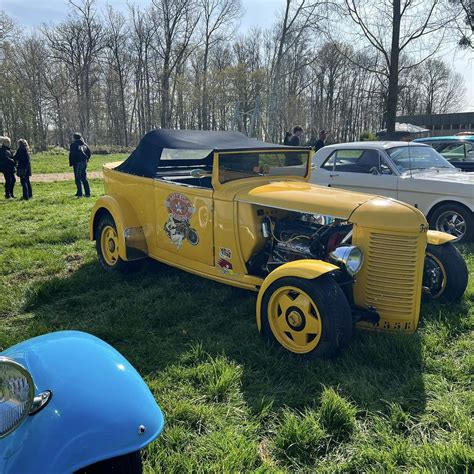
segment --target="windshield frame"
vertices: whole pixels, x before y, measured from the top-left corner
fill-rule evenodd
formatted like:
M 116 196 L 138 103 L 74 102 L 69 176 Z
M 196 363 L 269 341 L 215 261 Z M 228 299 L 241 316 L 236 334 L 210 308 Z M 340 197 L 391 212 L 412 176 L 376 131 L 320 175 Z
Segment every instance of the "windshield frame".
M 239 150 L 215 151 L 214 174 L 215 183 L 214 187 L 218 187 L 244 180 L 253 179 L 262 179 L 262 178 L 275 180 L 276 179 L 290 179 L 307 181 L 309 179 L 311 163 L 311 149 L 307 148 L 289 148 L 261 149 L 245 149 Z M 281 174 L 251 174 L 230 180 L 224 181 L 221 180 L 220 167 L 220 158 L 222 155 L 251 154 L 249 153 L 262 154 L 274 154 L 291 153 L 307 155 L 305 171 L 304 175 Z
M 413 172 L 422 172 L 435 169 L 437 170 L 442 169 L 456 170 L 456 168 L 438 152 L 428 145 L 424 146 L 418 143 L 414 145 L 405 145 L 396 146 L 389 148 L 385 149 L 385 152 L 389 158 L 391 162 L 399 174 L 402 175 L 409 174 Z M 412 161 L 409 162 L 410 166 L 409 168 L 400 167 L 397 162 L 392 155 L 392 152 L 396 150 L 403 149 L 412 150 L 413 148 L 424 149 L 426 148 L 431 153 L 437 155 L 437 159 L 441 159 L 443 166 L 429 166 L 421 168 L 417 166 L 412 166 Z

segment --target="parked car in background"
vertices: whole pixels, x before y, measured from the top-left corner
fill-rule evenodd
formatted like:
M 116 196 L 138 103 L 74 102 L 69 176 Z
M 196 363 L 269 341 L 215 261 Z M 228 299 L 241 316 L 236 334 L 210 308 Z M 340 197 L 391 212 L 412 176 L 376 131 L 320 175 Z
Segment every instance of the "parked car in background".
M 326 146 L 313 155 L 313 168 L 311 181 L 316 184 L 391 197 L 408 203 L 421 210 L 428 220 L 431 229 L 449 233 L 459 242 L 470 241 L 474 236 L 474 173 L 464 173 L 457 169 L 432 148 L 428 145 L 419 143 L 395 142 L 356 142 Z
M 354 325 L 381 331 L 414 332 L 418 325 L 422 295 L 452 301 L 462 297 L 467 284 L 467 268 L 462 256 L 451 243 L 453 237 L 444 233 L 428 231 L 428 224 L 423 214 L 413 207 L 397 201 L 377 196 L 320 187 L 309 183 L 311 150 L 303 147 L 291 147 L 257 141 L 239 133 L 211 131 L 155 130 L 146 134 L 130 157 L 122 163 L 104 165 L 105 194 L 95 204 L 90 221 L 90 239 L 95 240 L 99 263 L 107 271 L 126 271 L 136 266 L 133 260 L 148 257 L 216 281 L 258 292 L 256 309 L 258 329 L 266 339 L 279 344 L 288 351 L 301 356 L 332 356 L 349 343 Z M 234 325 L 230 315 L 228 325 Z
M 439 153 L 454 166 L 464 171 L 470 172 L 474 172 L 474 135 L 461 135 L 457 136 L 446 136 L 415 139 L 414 142 L 429 144 Z

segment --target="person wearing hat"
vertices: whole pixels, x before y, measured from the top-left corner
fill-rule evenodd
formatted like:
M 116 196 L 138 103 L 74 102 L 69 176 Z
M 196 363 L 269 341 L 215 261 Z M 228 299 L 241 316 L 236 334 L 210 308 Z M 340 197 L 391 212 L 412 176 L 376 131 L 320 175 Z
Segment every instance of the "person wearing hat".
M 0 148 L 0 170 L 3 174 L 5 179 L 5 198 L 8 199 L 14 198 L 14 186 L 16 181 L 15 174 L 16 169 L 15 167 L 15 163 L 11 149 L 11 142 L 10 138 L 6 137 L 2 137 L 2 145 Z
M 79 133 L 74 133 L 73 137 L 73 141 L 70 146 L 69 155 L 69 165 L 73 167 L 75 182 L 77 189 L 75 196 L 79 198 L 83 196 L 82 189 L 82 185 L 84 188 L 84 193 L 85 197 L 90 197 L 90 189 L 87 177 L 87 165 L 91 155 L 91 151 Z
M 325 141 L 327 137 L 327 132 L 324 130 L 320 130 L 319 135 L 319 139 L 316 141 L 315 146 L 315 152 L 317 152 L 317 151 L 325 146 Z

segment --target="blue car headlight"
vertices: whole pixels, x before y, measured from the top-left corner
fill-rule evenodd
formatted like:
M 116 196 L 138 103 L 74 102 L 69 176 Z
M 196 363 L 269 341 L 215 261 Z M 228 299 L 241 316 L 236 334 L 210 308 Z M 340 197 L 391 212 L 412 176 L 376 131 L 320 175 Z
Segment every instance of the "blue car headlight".
M 20 364 L 12 360 L 5 357 L 0 357 L 0 438 L 4 437 L 16 429 L 28 415 L 33 405 L 34 397 L 34 384 L 30 373 Z
M 336 264 L 343 265 L 347 272 L 352 276 L 358 273 L 362 267 L 363 263 L 363 253 L 358 247 L 354 246 L 343 246 L 337 248 L 330 253 L 330 260 Z

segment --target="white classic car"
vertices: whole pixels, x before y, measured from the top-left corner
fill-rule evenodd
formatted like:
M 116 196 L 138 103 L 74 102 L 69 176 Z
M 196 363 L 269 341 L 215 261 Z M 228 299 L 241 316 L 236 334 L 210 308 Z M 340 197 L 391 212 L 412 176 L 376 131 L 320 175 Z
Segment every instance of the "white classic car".
M 431 228 L 451 234 L 461 243 L 474 239 L 474 173 L 462 172 L 454 167 L 430 146 L 421 144 L 410 144 L 406 142 L 355 142 L 327 146 L 321 149 L 313 156 L 311 181 L 316 184 L 387 196 L 412 204 L 425 214 Z

